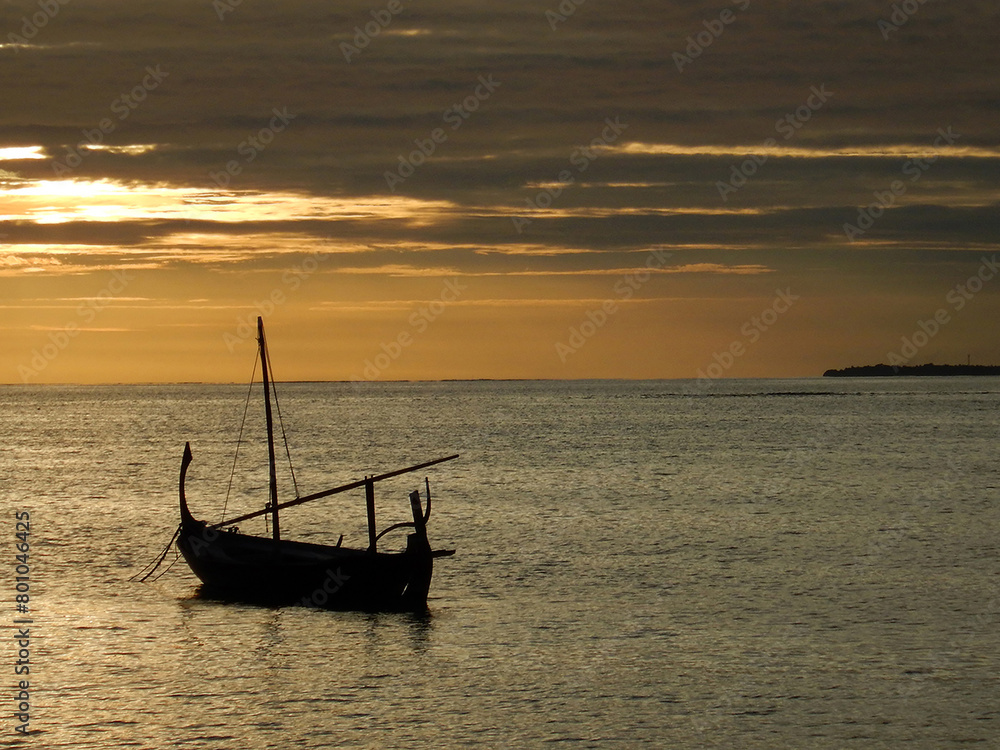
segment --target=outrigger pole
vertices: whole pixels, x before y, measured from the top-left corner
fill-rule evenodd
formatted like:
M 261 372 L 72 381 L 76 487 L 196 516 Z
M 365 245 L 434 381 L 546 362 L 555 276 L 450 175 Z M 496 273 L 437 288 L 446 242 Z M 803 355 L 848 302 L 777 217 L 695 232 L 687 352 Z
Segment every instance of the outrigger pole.
M 440 463 L 458 458 L 460 454 L 455 454 L 427 462 L 349 483 L 344 485 L 275 505 L 273 511 L 281 510 L 307 502 L 365 486 L 367 482 L 372 483 L 432 466 Z M 272 508 L 269 507 L 221 522 L 209 525 L 208 528 L 218 528 L 240 522 L 272 512 Z

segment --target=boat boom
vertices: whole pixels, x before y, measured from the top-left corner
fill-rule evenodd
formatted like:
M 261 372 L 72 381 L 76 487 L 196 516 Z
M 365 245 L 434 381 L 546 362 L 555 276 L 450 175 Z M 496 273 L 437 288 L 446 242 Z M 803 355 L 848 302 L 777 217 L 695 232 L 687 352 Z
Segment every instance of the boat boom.
M 369 482 L 377 482 L 403 474 L 415 471 L 458 458 L 459 453 L 448 456 L 361 480 L 356 481 L 327 490 L 300 497 L 273 507 L 269 507 L 218 523 L 211 525 L 207 528 L 217 528 L 237 523 L 275 511 L 298 505 L 307 502 L 365 486 Z

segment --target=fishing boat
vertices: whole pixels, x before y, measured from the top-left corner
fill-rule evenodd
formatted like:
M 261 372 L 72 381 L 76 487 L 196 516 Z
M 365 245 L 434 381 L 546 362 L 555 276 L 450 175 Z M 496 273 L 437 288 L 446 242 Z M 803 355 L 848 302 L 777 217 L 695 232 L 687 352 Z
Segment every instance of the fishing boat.
M 269 494 L 264 508 L 214 524 L 196 519 L 187 506 L 185 480 L 192 456 L 189 442 L 185 447 L 180 471 L 179 492 L 181 521 L 176 544 L 194 574 L 202 581 L 202 593 L 220 598 L 271 604 L 300 604 L 325 608 L 376 611 L 425 611 L 435 558 L 454 554 L 454 550 L 431 550 L 426 529 L 431 510 L 430 483 L 425 477 L 426 508 L 417 489 L 408 495 L 413 520 L 395 524 L 376 532 L 374 485 L 385 480 L 457 458 L 456 454 L 354 481 L 329 489 L 279 503 L 276 475 L 272 397 L 276 399 L 269 373 L 269 360 L 262 318 L 257 319 L 257 335 L 263 384 L 269 465 Z M 360 548 L 342 547 L 343 535 L 335 546 L 282 539 L 279 512 L 291 507 L 364 487 L 368 527 L 368 547 Z M 242 534 L 235 524 L 264 515 L 270 520 L 271 537 Z M 409 527 L 404 551 L 379 551 L 378 543 L 386 534 Z

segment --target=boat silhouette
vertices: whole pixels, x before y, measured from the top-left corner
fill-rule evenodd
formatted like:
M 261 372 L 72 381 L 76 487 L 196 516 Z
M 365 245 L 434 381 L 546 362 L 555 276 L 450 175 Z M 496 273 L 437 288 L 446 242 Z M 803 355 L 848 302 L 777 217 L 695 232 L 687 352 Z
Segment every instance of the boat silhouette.
M 278 503 L 272 408 L 273 385 L 269 379 L 269 360 L 262 318 L 258 318 L 257 332 L 263 384 L 269 463 L 269 498 L 264 508 L 213 525 L 194 517 L 187 504 L 184 481 L 193 456 L 188 442 L 185 446 L 179 478 L 180 524 L 176 544 L 194 574 L 202 581 L 202 593 L 211 597 L 267 604 L 299 604 L 333 609 L 424 612 L 436 558 L 454 554 L 454 550 L 431 550 L 426 529 L 431 510 L 429 481 L 425 478 L 426 508 L 422 504 L 419 490 L 409 493 L 412 521 L 394 524 L 376 533 L 374 488 L 378 482 L 457 458 L 457 454 L 358 480 L 333 488 Z M 361 487 L 365 488 L 368 528 L 368 547 L 362 548 L 342 547 L 343 535 L 335 546 L 294 541 L 281 538 L 279 511 Z M 402 528 L 411 528 L 403 552 L 382 552 L 376 547 L 384 535 Z M 271 519 L 271 537 L 242 534 L 234 524 L 264 515 Z

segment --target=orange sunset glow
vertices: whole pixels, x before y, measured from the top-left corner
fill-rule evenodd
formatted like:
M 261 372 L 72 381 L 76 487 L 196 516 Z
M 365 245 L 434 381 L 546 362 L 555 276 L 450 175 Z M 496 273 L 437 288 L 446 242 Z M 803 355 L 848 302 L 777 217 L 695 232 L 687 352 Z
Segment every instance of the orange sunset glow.
M 568 18 L 527 2 L 500 10 L 447 3 L 404 10 L 363 46 L 356 41 L 371 9 L 366 3 L 226 5 L 184 1 L 146 11 L 125 3 L 67 4 L 31 34 L 29 4 L 6 6 L 0 42 L 7 105 L 0 117 L 0 381 L 9 383 L 242 382 L 254 357 L 251 328 L 263 316 L 283 380 L 378 380 L 508 378 L 658 378 L 819 376 L 826 368 L 886 361 L 894 354 L 909 362 L 1000 363 L 997 214 L 1000 153 L 995 124 L 997 48 L 980 11 L 931 3 L 891 30 L 872 4 L 811 2 L 739 9 L 706 46 L 698 35 L 719 11 L 701 4 L 583 4 Z

